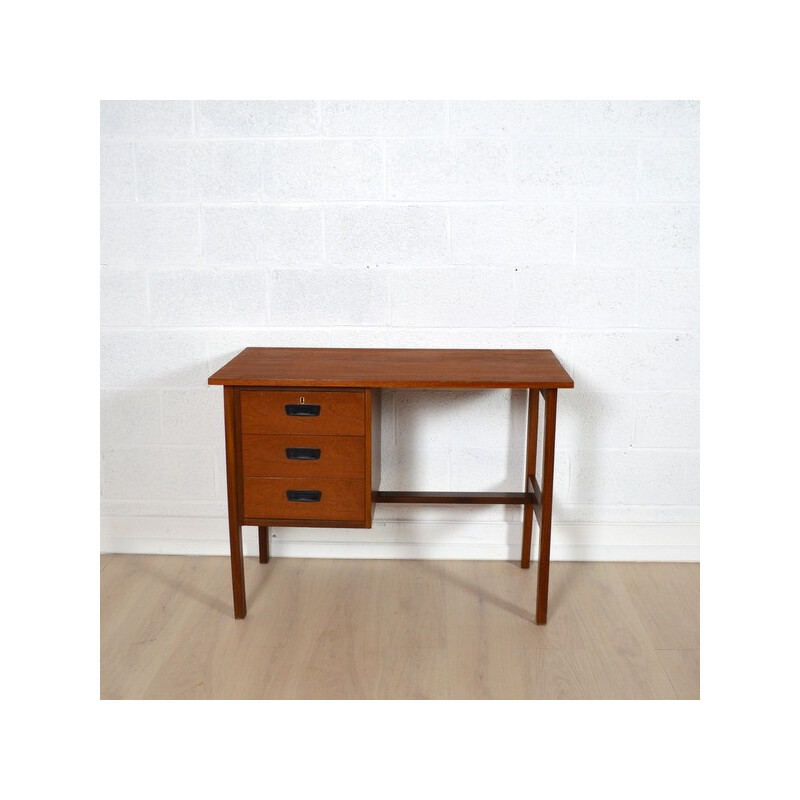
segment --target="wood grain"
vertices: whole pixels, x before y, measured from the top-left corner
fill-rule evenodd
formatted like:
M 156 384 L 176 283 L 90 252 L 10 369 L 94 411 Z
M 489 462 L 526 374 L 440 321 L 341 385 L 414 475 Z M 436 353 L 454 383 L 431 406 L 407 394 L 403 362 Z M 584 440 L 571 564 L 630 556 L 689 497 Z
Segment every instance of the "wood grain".
M 240 392 L 242 434 L 283 434 L 364 436 L 365 393 L 361 391 L 299 391 L 295 389 L 276 390 L 244 390 Z M 289 416 L 286 412 L 286 405 L 320 405 L 320 416 Z
M 549 593 L 549 575 L 553 488 L 557 398 L 557 389 L 544 390 L 545 408 L 541 494 L 541 500 L 539 522 L 539 552 L 537 570 L 536 624 L 546 625 Z
M 344 479 L 324 477 L 304 478 L 273 478 L 245 477 L 243 481 L 244 501 L 244 517 L 293 521 L 309 519 L 339 521 L 351 521 L 356 524 L 366 524 L 364 479 Z M 286 493 L 291 491 L 317 491 L 321 493 L 319 501 L 311 502 L 291 502 Z
M 524 486 L 525 491 L 532 491 L 536 500 L 536 507 L 541 508 L 541 492 L 537 495 L 533 490 L 536 483 L 538 444 L 539 405 L 539 391 L 531 389 L 528 393 L 528 398 L 526 424 L 526 452 Z M 521 567 L 527 570 L 530 566 L 533 525 L 534 503 L 526 503 L 523 510 L 523 536 L 521 558 Z
M 318 348 L 263 348 L 251 347 L 245 349 L 208 379 L 209 384 L 245 386 L 349 387 L 382 388 L 394 387 L 441 388 L 572 388 L 573 381 L 551 350 L 398 349 Z
M 242 438 L 243 477 L 342 477 L 365 478 L 366 446 L 364 437 L 305 435 L 262 435 L 244 434 Z M 295 460 L 288 457 L 286 451 L 291 448 L 319 449 L 319 458 L 312 460 Z
M 552 563 L 549 623 L 544 627 L 532 625 L 531 599 L 536 578 L 513 562 L 350 560 L 272 558 L 267 570 L 254 558 L 243 559 L 250 592 L 247 620 L 233 620 L 227 600 L 228 558 L 218 557 L 139 556 L 117 555 L 101 563 L 101 697 L 123 699 L 693 699 L 699 698 L 699 649 L 661 649 L 656 645 L 681 641 L 699 625 L 697 564 Z M 653 625 L 647 606 L 663 608 L 658 626 Z
M 700 653 L 699 649 L 673 650 L 657 650 L 659 660 L 669 678 L 678 699 L 689 700 L 700 700 Z
M 224 386 L 225 447 L 226 457 L 226 473 L 231 572 L 234 609 L 234 614 L 237 619 L 246 617 L 246 593 L 245 589 L 241 521 L 239 514 L 241 506 L 241 451 L 237 446 L 240 440 L 241 430 L 240 405 L 238 401 L 239 389 L 231 386 Z
M 370 527 L 376 502 L 522 503 L 526 506 L 521 566 L 529 567 L 533 511 L 540 523 L 536 624 L 546 624 L 549 578 L 549 547 L 553 485 L 553 462 L 557 389 L 573 387 L 573 381 L 550 350 L 440 350 L 309 348 L 246 348 L 207 380 L 225 386 L 226 450 L 232 580 L 235 618 L 245 618 L 246 608 L 241 543 L 241 524 L 256 524 L 259 528 L 259 551 L 262 564 L 269 560 L 265 528 L 277 524 L 291 524 Z M 526 486 L 534 480 L 536 441 L 531 413 L 538 408 L 538 400 L 529 406 L 527 471 L 523 479 L 526 490 L 520 493 L 457 493 L 379 492 L 380 461 L 380 389 L 385 387 L 448 388 L 529 388 L 529 395 L 540 391 L 545 399 L 544 469 L 540 495 L 529 496 Z M 364 436 L 363 475 L 359 464 L 350 477 L 322 491 L 321 484 L 334 479 L 317 468 L 296 465 L 287 470 L 272 437 L 284 434 L 303 436 Z M 358 511 L 354 495 L 357 476 L 361 482 L 364 512 Z M 334 470 L 339 480 L 347 470 Z M 286 484 L 288 474 L 298 485 Z M 314 503 L 295 503 L 302 498 Z
M 507 504 L 518 505 L 524 503 L 526 498 L 525 493 L 519 492 L 438 492 L 416 491 L 378 491 L 377 496 L 377 502 L 407 504 L 491 504 Z

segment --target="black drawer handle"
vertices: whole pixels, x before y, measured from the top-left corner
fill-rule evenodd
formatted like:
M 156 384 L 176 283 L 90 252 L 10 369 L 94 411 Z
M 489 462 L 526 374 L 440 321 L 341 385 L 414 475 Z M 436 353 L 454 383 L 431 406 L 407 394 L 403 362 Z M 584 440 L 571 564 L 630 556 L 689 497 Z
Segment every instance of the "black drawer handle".
M 287 404 L 285 407 L 285 411 L 288 416 L 303 417 L 316 417 L 320 415 L 321 407 L 320 405 L 307 404 Z
M 319 460 L 321 455 L 321 449 L 317 448 L 286 448 L 286 458 L 294 460 Z
M 286 494 L 289 501 L 294 502 L 318 502 L 321 500 L 322 492 L 317 490 L 288 490 Z

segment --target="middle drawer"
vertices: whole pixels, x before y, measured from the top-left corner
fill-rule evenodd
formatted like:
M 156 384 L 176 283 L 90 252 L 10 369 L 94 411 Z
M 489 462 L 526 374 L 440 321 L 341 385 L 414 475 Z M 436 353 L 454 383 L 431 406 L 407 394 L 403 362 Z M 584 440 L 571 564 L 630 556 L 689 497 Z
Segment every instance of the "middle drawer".
M 365 441 L 363 437 L 286 434 L 282 435 L 242 434 L 242 468 L 244 477 L 318 477 L 365 478 Z

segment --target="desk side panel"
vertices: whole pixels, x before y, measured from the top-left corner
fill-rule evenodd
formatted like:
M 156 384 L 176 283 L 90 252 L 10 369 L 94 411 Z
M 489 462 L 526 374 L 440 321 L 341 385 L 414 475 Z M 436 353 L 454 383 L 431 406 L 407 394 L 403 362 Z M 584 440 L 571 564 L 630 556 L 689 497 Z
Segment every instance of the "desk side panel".
M 367 527 L 371 527 L 380 487 L 381 473 L 381 389 L 376 389 L 367 390 L 368 425 L 366 425 L 367 435 L 367 457 L 368 461 L 366 470 L 367 480 L 366 495 L 367 511 Z

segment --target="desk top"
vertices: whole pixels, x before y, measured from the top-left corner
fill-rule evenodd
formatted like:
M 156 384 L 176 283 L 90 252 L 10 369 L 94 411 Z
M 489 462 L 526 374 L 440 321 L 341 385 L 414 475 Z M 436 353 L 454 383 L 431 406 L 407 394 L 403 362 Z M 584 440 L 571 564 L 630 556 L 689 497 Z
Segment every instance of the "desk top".
M 245 349 L 209 378 L 207 383 L 215 385 L 250 386 L 303 386 L 353 388 L 572 388 L 575 384 L 551 350 L 389 349 L 321 348 L 264 348 L 250 347 Z

